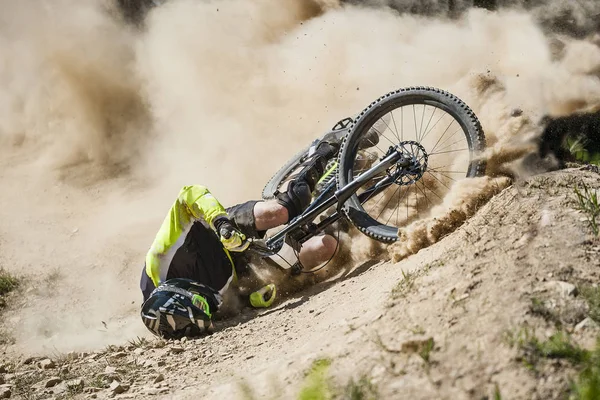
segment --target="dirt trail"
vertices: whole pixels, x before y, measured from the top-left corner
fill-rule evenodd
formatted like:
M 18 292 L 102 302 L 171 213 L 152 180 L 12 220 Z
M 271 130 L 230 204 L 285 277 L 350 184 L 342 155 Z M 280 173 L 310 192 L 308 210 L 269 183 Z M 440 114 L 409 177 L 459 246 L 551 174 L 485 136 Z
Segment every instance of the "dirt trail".
M 221 322 L 219 331 L 203 340 L 176 342 L 138 342 L 93 353 L 71 353 L 58 359 L 55 366 L 40 373 L 36 366 L 45 357 L 8 365 L 8 382 L 28 381 L 36 395 L 64 393 L 66 386 L 81 379 L 86 397 L 105 398 L 114 396 L 115 390 L 106 387 L 116 379 L 127 392 L 125 397 L 144 398 L 150 395 L 165 398 L 243 398 L 251 392 L 259 398 L 294 398 L 305 380 L 304 375 L 316 359 L 332 359 L 330 372 L 335 382 L 343 386 L 351 378 L 367 377 L 377 388 L 380 398 L 408 397 L 418 399 L 468 399 L 492 396 L 497 387 L 505 399 L 561 399 L 568 390 L 573 371 L 568 368 L 542 364 L 537 375 L 525 368 L 506 338 L 525 325 L 543 337 L 554 332 L 555 318 L 559 318 L 564 328 L 572 332 L 574 340 L 585 346 L 592 345 L 600 328 L 586 318 L 590 309 L 573 288 L 597 282 L 600 249 L 575 206 L 574 185 L 583 183 L 600 190 L 598 173 L 573 169 L 541 175 L 513 185 L 494 198 L 462 227 L 436 244 L 398 263 L 366 262 L 339 276 L 308 289 L 266 311 L 245 310 L 239 317 Z M 412 348 L 430 340 L 434 343 L 426 359 Z M 551 314 L 541 314 L 532 310 L 533 299 L 543 300 Z M 50 376 L 60 375 L 62 382 L 54 388 L 43 389 Z

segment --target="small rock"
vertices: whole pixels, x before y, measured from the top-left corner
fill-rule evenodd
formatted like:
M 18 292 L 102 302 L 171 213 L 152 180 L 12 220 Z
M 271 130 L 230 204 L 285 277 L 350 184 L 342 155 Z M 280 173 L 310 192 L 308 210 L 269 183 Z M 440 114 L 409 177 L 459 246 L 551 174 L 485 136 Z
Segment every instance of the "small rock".
M 159 360 L 158 362 L 157 360 L 157 365 L 158 367 L 162 367 L 166 365 L 166 362 L 163 360 Z
M 140 348 L 136 348 L 138 349 L 135 349 L 133 353 L 136 355 L 140 355 L 144 353 L 144 349 Z
M 401 344 L 401 351 L 407 353 L 419 353 L 428 347 L 433 347 L 434 340 L 431 336 L 426 338 L 420 338 L 407 341 Z
M 581 332 L 579 331 L 590 329 L 594 329 L 598 328 L 598 324 L 593 320 L 591 318 L 587 317 L 576 325 L 574 329 L 577 332 Z
M 567 282 L 559 281 L 550 281 L 545 284 L 545 287 L 549 289 L 554 290 L 560 294 L 565 297 L 572 296 L 576 296 L 578 293 L 576 286 Z
M 183 352 L 184 352 L 184 348 L 179 346 L 174 346 L 169 350 L 174 354 L 179 354 Z
M 158 394 L 158 390 L 153 388 L 148 388 L 143 390 L 142 394 L 153 396 L 157 394 Z
M 123 358 L 127 356 L 127 353 L 122 351 L 115 353 L 110 356 L 110 358 L 114 360 L 117 359 Z
M 105 369 L 105 374 L 115 374 L 117 372 L 117 368 L 112 366 L 106 366 Z
M 41 361 L 40 361 L 39 365 L 41 369 L 47 370 L 48 369 L 52 369 L 56 366 L 53 360 L 49 359 L 45 359 Z
M 11 397 L 12 393 L 9 387 L 0 387 L 0 399 L 6 399 Z
M 67 382 L 66 385 L 69 390 L 69 391 L 74 392 L 72 391 L 78 392 L 82 390 L 83 390 L 84 384 L 84 383 L 83 379 L 77 378 L 79 379 L 74 379 Z
M 117 381 L 115 379 L 110 385 L 109 390 L 114 394 L 119 394 L 123 393 L 128 390 L 129 387 L 120 383 L 120 382 Z
M 468 293 L 466 293 L 458 297 L 453 300 L 453 303 L 457 303 L 462 301 L 466 299 L 470 296 Z
M 53 387 L 62 382 L 62 379 L 58 377 L 51 377 L 44 383 L 44 387 L 46 388 L 50 388 Z
M 160 382 L 164 381 L 164 375 L 162 374 L 158 374 L 153 381 L 154 384 L 156 384 Z
M 511 112 L 511 117 L 518 117 L 522 115 L 523 114 L 523 110 L 519 108 L 514 108 Z

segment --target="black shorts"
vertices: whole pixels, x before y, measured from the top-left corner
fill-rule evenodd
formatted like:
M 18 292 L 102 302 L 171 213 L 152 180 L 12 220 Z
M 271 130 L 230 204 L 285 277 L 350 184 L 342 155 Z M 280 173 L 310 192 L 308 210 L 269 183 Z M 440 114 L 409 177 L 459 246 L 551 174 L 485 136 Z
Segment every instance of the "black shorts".
M 257 231 L 255 223 L 254 208 L 259 201 L 255 200 L 251 200 L 228 208 L 226 210 L 231 220 L 242 233 L 248 237 L 259 238 L 263 238 L 266 232 L 267 231 Z
M 246 254 L 231 252 L 228 257 L 216 233 L 201 222 L 196 222 L 189 231 L 184 243 L 176 252 L 171 262 L 166 280 L 174 278 L 187 278 L 203 284 L 217 291 L 221 290 L 228 285 L 232 277 L 234 268 L 239 275 L 247 272 L 247 265 L 250 259 Z M 249 201 L 226 209 L 231 220 L 245 236 L 260 238 L 264 237 L 265 231 L 257 232 L 253 211 L 255 204 L 259 201 Z M 153 283 L 143 268 L 140 284 L 145 300 L 155 288 Z

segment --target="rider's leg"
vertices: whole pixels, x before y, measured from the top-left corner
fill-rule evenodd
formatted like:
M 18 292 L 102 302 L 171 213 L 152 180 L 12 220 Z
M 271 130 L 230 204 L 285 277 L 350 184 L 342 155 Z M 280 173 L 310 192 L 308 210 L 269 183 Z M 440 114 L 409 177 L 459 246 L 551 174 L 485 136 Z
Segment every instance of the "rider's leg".
M 336 153 L 339 148 L 339 143 L 320 142 L 314 153 L 305 160 L 301 166 L 304 167 L 293 178 L 288 184 L 286 192 L 280 193 L 277 197 L 277 202 L 287 209 L 289 219 L 292 219 L 302 213 L 310 203 L 312 198 L 312 193 L 319 179 L 324 172 L 327 163 Z
M 271 200 L 267 201 L 261 201 L 256 203 L 253 210 L 255 225 L 257 231 L 264 231 L 287 223 L 289 219 L 288 210 L 282 205 L 275 200 Z
M 335 238 L 329 235 L 315 236 L 304 243 L 299 255 L 299 260 L 304 267 L 310 269 L 330 259 L 336 250 L 337 242 Z M 266 201 L 256 203 L 254 210 L 254 217 L 257 231 L 262 231 L 282 225 L 288 222 L 288 213 L 287 209 L 275 201 Z
M 303 244 L 299 256 L 299 260 L 303 267 L 307 269 L 312 269 L 325 262 L 326 262 L 332 258 L 337 248 L 338 242 L 333 236 L 325 234 L 327 235 L 316 236 L 310 239 Z

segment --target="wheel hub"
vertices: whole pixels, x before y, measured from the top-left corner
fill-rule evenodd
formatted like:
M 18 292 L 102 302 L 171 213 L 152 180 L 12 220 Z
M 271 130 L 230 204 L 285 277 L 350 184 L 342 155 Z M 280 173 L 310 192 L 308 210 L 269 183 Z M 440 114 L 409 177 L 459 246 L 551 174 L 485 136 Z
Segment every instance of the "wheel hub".
M 397 151 L 401 151 L 405 160 L 410 161 L 410 165 L 404 167 L 396 166 L 396 172 L 395 183 L 399 185 L 409 185 L 413 184 L 419 180 L 427 170 L 428 155 L 424 147 L 420 143 L 413 141 L 403 141 L 398 146 Z

